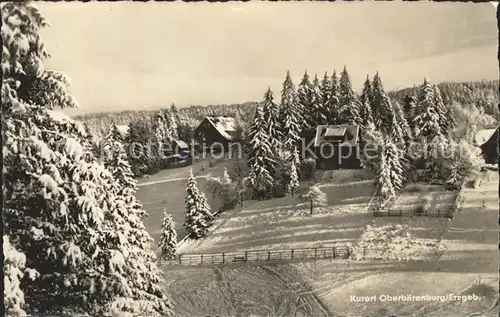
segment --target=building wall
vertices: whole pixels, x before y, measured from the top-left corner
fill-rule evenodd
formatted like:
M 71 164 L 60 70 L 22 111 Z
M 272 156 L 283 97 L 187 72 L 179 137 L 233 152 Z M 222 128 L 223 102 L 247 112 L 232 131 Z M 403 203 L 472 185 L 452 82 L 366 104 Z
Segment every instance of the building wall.
M 322 151 L 319 147 L 315 150 L 317 158 L 316 162 L 318 169 L 326 170 L 343 169 L 360 169 L 361 165 L 359 157 L 360 157 L 360 151 L 359 146 L 354 147 L 350 146 L 324 146 Z
M 229 143 L 227 139 L 223 137 L 213 125 L 205 118 L 200 124 L 194 131 L 194 138 L 199 145 L 199 149 L 207 151 L 211 145 L 212 146 L 215 143 L 221 144 L 223 146 L 213 146 L 213 152 L 217 152 L 221 150 L 225 150 L 227 151 Z
M 498 129 L 497 129 L 491 138 L 485 143 L 481 146 L 482 153 L 486 163 L 489 164 L 494 164 L 498 163 Z

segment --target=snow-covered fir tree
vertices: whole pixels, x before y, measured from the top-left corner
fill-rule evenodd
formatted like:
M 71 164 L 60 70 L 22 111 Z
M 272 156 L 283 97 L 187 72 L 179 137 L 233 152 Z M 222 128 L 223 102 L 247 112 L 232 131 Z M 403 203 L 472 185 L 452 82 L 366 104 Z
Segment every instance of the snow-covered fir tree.
M 446 116 L 449 114 L 448 109 L 445 105 L 442 99 L 440 90 L 437 85 L 433 85 L 434 101 L 435 110 L 439 117 L 439 122 L 441 129 L 441 133 L 445 135 L 447 135 L 449 131 L 448 131 L 451 127 L 449 123 L 450 123 L 450 118 Z
M 298 122 L 301 124 L 301 131 L 306 132 L 304 131 L 310 132 L 313 128 L 310 124 L 312 120 L 312 110 L 314 107 L 314 87 L 310 80 L 310 79 L 308 74 L 306 70 L 299 85 L 298 84 L 297 95 L 298 103 L 302 113 L 302 122 Z
M 272 174 L 274 173 L 276 164 L 275 158 L 268 133 L 268 123 L 264 119 L 264 115 L 261 104 L 257 106 L 253 125 L 252 125 L 249 137 L 249 146 L 248 161 L 251 172 L 250 177 L 250 182 L 255 185 L 256 194 L 263 195 L 274 187 Z
M 117 194 L 123 197 L 127 203 L 134 207 L 137 212 L 139 217 L 145 216 L 145 212 L 135 197 L 137 190 L 137 182 L 134 178 L 123 144 L 123 139 L 121 134 L 116 125 L 113 122 L 109 133 L 103 140 L 103 149 L 104 154 L 102 162 L 106 168 L 110 171 L 115 181 L 118 186 L 117 190 Z
M 401 161 L 403 156 L 403 152 L 391 139 L 393 138 L 386 138 L 385 151 L 385 164 L 390 172 L 390 179 L 392 187 L 395 192 L 399 192 L 402 188 L 404 182 L 406 178 L 404 169 Z
M 158 110 L 158 112 L 153 116 L 152 121 L 152 129 L 155 134 L 157 138 L 160 142 L 170 142 L 172 139 L 172 135 L 170 130 L 168 126 L 162 110 Z
M 175 140 L 179 140 L 178 127 L 178 123 L 174 114 L 168 109 L 163 109 L 163 114 L 169 133 L 170 137 Z
M 184 123 L 180 115 L 176 105 L 173 103 L 172 103 L 170 108 L 170 112 L 174 121 L 176 125 L 177 132 L 178 132 L 180 126 Z M 179 133 L 177 133 L 177 135 L 178 137 Z
M 402 137 L 405 141 L 405 145 L 408 146 L 409 142 L 413 139 L 413 136 L 412 131 L 407 121 L 406 116 L 399 102 L 395 101 L 391 104 L 393 105 L 394 117 L 394 122 L 393 126 L 398 126 L 401 131 Z
M 313 214 L 315 206 L 316 207 L 322 207 L 326 206 L 328 201 L 327 196 L 317 185 L 312 185 L 302 196 L 301 194 L 300 199 L 303 201 L 309 202 L 310 208 L 310 214 Z
M 130 212 L 131 207 L 119 194 L 113 176 L 90 152 L 85 144 L 89 140 L 84 127 L 53 109 L 73 107 L 77 104 L 68 92 L 69 80 L 60 72 L 45 70 L 43 64 L 48 55 L 37 32 L 48 24 L 33 3 L 1 3 L 2 21 L 3 54 L 11 57 L 2 63 L 2 122 L 4 129 L 4 228 L 12 247 L 25 255 L 27 268 L 38 271 L 39 277 L 32 281 L 22 280 L 20 286 L 25 295 L 26 313 L 34 315 L 73 316 L 83 314 L 104 315 L 112 309 L 138 315 L 171 316 L 171 305 L 161 288 L 162 280 L 151 246 L 151 238 L 136 215 Z
M 298 102 L 296 91 L 289 72 L 287 72 L 286 78 L 283 84 L 283 88 L 281 92 L 280 121 L 282 125 L 282 129 L 281 129 L 283 140 L 283 145 L 286 150 L 296 146 L 300 140 L 302 116 L 301 108 Z
M 402 128 L 399 122 L 397 121 L 396 116 L 396 109 L 393 109 L 394 113 L 393 114 L 393 121 L 391 125 L 390 135 L 391 139 L 391 140 L 398 148 L 405 149 L 406 147 L 407 142 Z
M 364 85 L 360 98 L 360 114 L 362 126 L 362 130 L 366 129 L 373 121 L 373 116 L 371 107 L 372 101 L 372 90 L 371 83 L 367 75 Z
M 417 99 L 413 96 L 409 95 L 405 97 L 403 107 L 404 113 L 409 126 L 410 126 L 413 135 L 414 128 L 413 124 L 413 120 L 415 116 L 415 108 L 417 103 Z
M 299 186 L 299 178 L 297 168 L 295 161 L 291 161 L 290 165 L 290 169 L 289 173 L 290 175 L 290 179 L 287 190 L 291 193 L 292 198 L 293 197 L 296 190 Z
M 422 86 L 421 86 L 415 109 L 415 116 L 413 120 L 414 132 L 415 137 L 420 138 L 426 138 L 430 140 L 442 133 L 442 129 L 440 123 L 440 116 L 435 107 L 435 101 L 434 88 L 426 77 Z
M 394 116 L 392 104 L 390 99 L 385 92 L 379 73 L 377 72 L 373 79 L 372 88 L 372 93 L 373 98 L 372 105 L 372 113 L 375 125 L 377 129 L 381 131 L 385 134 L 390 134 L 394 120 Z
M 162 260 L 169 260 L 173 259 L 177 257 L 177 236 L 175 228 L 175 223 L 174 223 L 171 215 L 164 209 L 164 216 L 162 224 L 162 229 L 159 244 L 158 242 L 159 254 L 159 258 Z
M 199 239 L 205 235 L 213 220 L 213 216 L 211 212 L 211 209 L 207 202 L 205 195 L 198 189 L 197 182 L 192 170 L 190 168 L 190 174 L 187 185 L 185 202 L 186 208 L 186 214 L 184 227 L 188 236 L 194 239 Z
M 26 269 L 26 256 L 14 248 L 11 244 L 8 236 L 3 236 L 4 271 L 4 298 L 5 312 L 6 316 L 27 316 L 25 309 L 25 300 L 24 293 L 21 287 L 21 280 L 26 277 L 31 279 L 38 278 L 38 271 Z
M 158 170 L 161 163 L 161 158 L 159 150 L 160 142 L 150 123 L 144 119 L 140 119 L 129 123 L 128 133 L 125 138 L 125 142 L 127 149 L 127 156 L 134 176 L 140 176 L 154 172 Z
M 367 103 L 371 103 L 373 99 L 373 92 L 372 85 L 368 74 L 365 81 L 365 83 L 364 81 L 362 92 L 360 96 L 360 100 L 363 104 L 364 103 L 367 101 L 369 102 Z
M 315 127 L 318 125 L 327 124 L 327 118 L 325 115 L 325 108 L 323 92 L 317 74 L 313 81 L 313 105 L 312 103 L 313 108 L 311 109 L 312 113 L 310 118 L 311 120 L 308 126 Z
M 332 97 L 332 91 L 333 93 L 332 85 L 332 81 L 330 75 L 329 77 L 326 71 L 320 85 L 322 99 L 323 111 L 323 115 L 326 124 L 329 123 L 330 111 L 329 112 L 330 107 L 330 103 L 333 102 Z
M 396 192 L 393 186 L 391 178 L 391 170 L 389 165 L 387 164 L 386 153 L 384 152 L 380 157 L 380 161 L 377 170 L 378 171 L 377 176 L 375 180 L 375 194 L 379 199 L 382 204 L 386 202 L 388 198 L 395 196 Z
M 385 151 L 385 144 L 384 137 L 382 133 L 376 129 L 375 125 L 372 123 L 366 128 L 362 137 L 364 147 L 362 152 L 361 150 L 361 156 L 360 161 L 363 168 L 373 172 L 376 174 L 379 172 L 378 169 L 380 165 L 381 156 Z
M 269 87 L 265 94 L 263 99 L 262 106 L 263 118 L 266 123 L 267 133 L 271 147 L 277 154 L 281 149 L 281 142 L 282 138 L 279 119 L 279 106 L 274 100 L 274 94 L 270 87 Z
M 360 103 L 359 99 L 353 89 L 350 77 L 345 66 L 341 74 L 339 82 L 339 92 L 340 90 L 339 102 L 340 106 L 339 111 L 340 119 L 340 123 L 356 125 L 361 125 L 360 110 Z
M 432 183 L 438 183 L 446 179 L 446 165 L 448 165 L 450 156 L 453 156 L 454 144 L 447 138 L 443 134 L 438 134 L 431 139 L 429 144 L 424 155 L 425 163 L 425 168 L 424 173 L 428 181 Z
M 330 98 L 328 103 L 325 107 L 326 111 L 328 112 L 328 116 L 327 120 L 329 124 L 335 125 L 340 124 L 340 91 L 339 80 L 335 70 L 334 70 L 332 75 L 331 84 L 332 89 Z

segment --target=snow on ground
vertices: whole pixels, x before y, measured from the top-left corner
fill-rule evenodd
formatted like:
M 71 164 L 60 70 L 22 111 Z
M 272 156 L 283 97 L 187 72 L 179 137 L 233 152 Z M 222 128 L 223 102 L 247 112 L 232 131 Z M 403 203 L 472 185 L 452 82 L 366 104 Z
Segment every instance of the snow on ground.
M 364 225 L 374 217 L 367 211 L 368 203 L 373 189 L 371 183 L 361 182 L 354 185 L 338 186 L 321 188 L 328 195 L 328 207 L 315 208 L 311 216 L 309 206 L 298 201 L 297 197 L 288 196 L 283 198 L 256 202 L 246 202 L 247 206 L 241 211 L 229 211 L 220 216 L 226 220 L 215 232 L 196 242 L 183 244 L 180 249 L 179 253 L 199 253 L 224 252 L 261 249 L 286 249 L 298 247 L 308 247 L 331 246 L 335 244 L 352 244 L 360 234 Z
M 339 271 L 332 270 L 326 273 L 321 273 L 316 276 L 311 275 L 313 288 L 317 292 L 318 296 L 329 309 L 333 313 L 352 316 L 387 316 L 391 315 L 408 316 L 420 311 L 425 313 L 419 316 L 428 316 L 434 311 L 446 312 L 445 314 L 433 316 L 465 316 L 465 314 L 449 314 L 447 309 L 442 309 L 443 306 L 448 306 L 451 302 L 443 301 L 441 297 L 428 300 L 418 300 L 384 301 L 386 295 L 395 296 L 445 296 L 449 294 L 459 294 L 466 291 L 480 279 L 485 279 L 485 275 L 442 272 L 420 272 L 416 269 L 402 272 L 392 272 L 390 267 L 385 268 L 375 267 L 371 270 L 367 267 L 360 269 L 343 269 Z M 464 308 L 469 312 L 482 310 L 491 306 L 495 298 L 492 294 L 472 290 L 467 294 L 475 294 L 482 297 L 480 301 L 465 303 Z M 489 275 L 484 288 L 494 289 L 494 275 Z M 363 297 L 372 297 L 376 298 L 369 302 L 357 302 L 356 299 Z M 498 278 L 496 284 L 498 289 Z M 354 300 L 351 296 L 355 296 Z
M 412 211 L 423 205 L 425 200 L 429 199 L 430 203 L 430 207 L 429 211 L 435 211 L 439 210 L 445 212 L 452 208 L 458 193 L 457 191 L 446 191 L 442 185 L 432 185 L 421 183 L 416 183 L 408 186 L 393 200 L 387 208 L 393 210 L 400 211 L 398 210 L 408 211 Z
M 179 240 L 185 236 L 183 225 L 185 218 L 185 200 L 187 180 L 189 173 L 189 167 L 172 169 L 160 171 L 162 177 L 155 175 L 155 178 L 147 179 L 151 183 L 144 185 L 140 185 L 136 194 L 137 198 L 143 206 L 148 215 L 143 221 L 148 231 L 157 243 L 160 236 L 164 207 L 172 215 Z M 219 208 L 218 202 L 213 200 L 210 194 L 205 190 L 206 178 L 201 177 L 197 179 L 199 189 L 205 192 L 209 204 L 214 212 Z M 218 165 L 208 170 L 207 168 L 204 173 L 210 172 L 216 175 L 222 175 L 223 167 Z
M 307 285 L 301 281 L 300 273 L 295 269 L 287 265 L 279 266 L 250 266 L 244 265 L 237 267 L 220 267 L 191 269 L 183 268 L 164 272 L 169 283 L 166 287 L 174 307 L 175 316 L 222 316 L 226 317 L 241 316 L 283 316 L 306 317 L 311 316 L 326 317 L 327 315 L 315 295 L 311 293 Z
M 383 226 L 375 227 L 368 225 L 361 236 L 353 247 L 352 252 L 352 259 L 357 260 L 369 260 L 396 261 L 421 260 L 432 258 L 439 250 L 439 245 L 437 239 L 423 239 L 412 236 L 408 225 L 390 224 Z

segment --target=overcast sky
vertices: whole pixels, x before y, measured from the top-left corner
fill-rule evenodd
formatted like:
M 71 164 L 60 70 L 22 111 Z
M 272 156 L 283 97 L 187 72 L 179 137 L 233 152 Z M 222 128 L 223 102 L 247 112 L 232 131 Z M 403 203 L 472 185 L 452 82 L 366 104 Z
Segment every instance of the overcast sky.
M 356 90 L 360 89 L 366 76 L 379 70 L 386 90 L 421 84 L 425 75 L 433 82 L 498 79 L 496 10 L 491 4 L 414 2 L 410 3 L 379 2 L 321 3 L 302 2 L 284 3 L 259 2 L 253 3 L 162 3 L 110 2 L 86 3 L 45 2 L 37 4 L 52 26 L 41 33 L 52 57 L 48 62 L 48 67 L 62 70 L 71 78 L 73 85 L 72 91 L 81 104 L 79 112 L 93 112 L 109 110 L 155 108 L 167 106 L 174 102 L 178 105 L 234 103 L 259 100 L 269 85 L 279 95 L 281 84 L 288 68 L 297 85 L 305 69 L 311 74 L 317 73 L 322 77 L 325 71 L 341 70 L 346 64 Z

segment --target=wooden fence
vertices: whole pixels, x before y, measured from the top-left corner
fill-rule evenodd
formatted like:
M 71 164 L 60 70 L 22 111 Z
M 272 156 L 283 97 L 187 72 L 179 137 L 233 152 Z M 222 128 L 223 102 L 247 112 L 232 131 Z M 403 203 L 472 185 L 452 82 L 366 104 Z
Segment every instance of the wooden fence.
M 348 258 L 350 254 L 350 250 L 348 246 L 338 246 L 334 247 L 329 247 L 307 248 L 283 250 L 253 250 L 238 252 L 228 252 L 204 254 L 189 254 L 179 255 L 176 259 L 163 262 L 168 265 L 180 265 L 184 266 L 199 265 L 216 265 L 233 263 L 260 262 L 276 262 L 283 261 L 306 260 L 331 259 L 343 259 Z
M 395 209 L 381 210 L 373 212 L 373 216 L 380 217 L 384 216 L 389 217 L 415 216 L 434 217 L 442 217 L 453 218 L 453 208 L 442 210 L 436 209 L 438 210 L 422 211 L 415 209 L 410 210 L 406 209 Z

